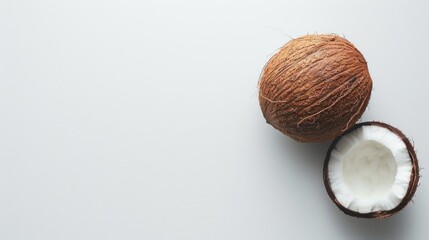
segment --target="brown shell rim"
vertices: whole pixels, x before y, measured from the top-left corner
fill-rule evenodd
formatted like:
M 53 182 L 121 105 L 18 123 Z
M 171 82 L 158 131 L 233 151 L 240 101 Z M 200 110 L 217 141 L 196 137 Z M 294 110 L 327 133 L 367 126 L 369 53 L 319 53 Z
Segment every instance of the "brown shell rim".
M 363 218 L 374 218 L 381 219 L 389 217 L 403 209 L 410 201 L 414 195 L 418 186 L 419 177 L 419 169 L 417 157 L 413 146 L 405 135 L 398 129 L 392 126 L 385 123 L 374 121 L 369 122 L 365 122 L 361 123 L 355 125 L 333 141 L 328 150 L 325 160 L 323 170 L 323 178 L 325 187 L 331 200 L 336 204 L 338 208 L 346 214 L 354 217 Z M 378 126 L 386 128 L 400 137 L 405 144 L 407 148 L 409 155 L 411 159 L 412 166 L 412 170 L 410 178 L 410 182 L 406 193 L 404 197 L 398 206 L 393 209 L 386 211 L 378 211 L 367 213 L 361 213 L 348 209 L 340 204 L 332 190 L 330 182 L 328 175 L 328 164 L 330 160 L 331 152 L 342 137 L 364 126 L 369 126 L 372 125 Z

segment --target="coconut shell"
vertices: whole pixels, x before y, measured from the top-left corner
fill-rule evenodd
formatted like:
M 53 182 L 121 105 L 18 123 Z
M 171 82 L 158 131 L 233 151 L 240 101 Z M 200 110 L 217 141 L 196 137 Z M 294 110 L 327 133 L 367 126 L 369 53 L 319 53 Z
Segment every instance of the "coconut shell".
M 259 83 L 259 99 L 261 110 L 267 122 L 284 134 L 298 141 L 305 142 L 316 142 L 332 140 L 357 122 L 367 107 L 372 89 L 372 81 L 368 70 L 367 63 L 362 54 L 347 40 L 336 35 L 308 35 L 291 40 L 278 51 L 268 62 L 262 71 Z
M 338 208 L 346 214 L 354 217 L 363 218 L 373 218 L 380 219 L 387 218 L 397 213 L 405 207 L 412 199 L 417 189 L 420 177 L 419 172 L 419 167 L 416 153 L 413 146 L 407 137 L 398 129 L 392 126 L 385 123 L 373 121 L 374 122 L 365 122 L 357 124 L 351 128 L 342 135 L 336 138 L 330 146 L 327 153 L 324 164 L 323 175 L 324 184 L 328 194 L 332 201 L 336 204 Z M 404 143 L 407 149 L 411 162 L 412 167 L 411 172 L 410 179 L 407 191 L 405 195 L 399 204 L 394 208 L 388 211 L 378 211 L 367 213 L 361 213 L 353 211 L 347 208 L 340 203 L 337 199 L 332 189 L 331 184 L 329 177 L 328 167 L 331 156 L 331 152 L 342 137 L 351 132 L 356 130 L 363 126 L 369 126 L 374 125 L 386 128 L 390 131 L 398 136 Z

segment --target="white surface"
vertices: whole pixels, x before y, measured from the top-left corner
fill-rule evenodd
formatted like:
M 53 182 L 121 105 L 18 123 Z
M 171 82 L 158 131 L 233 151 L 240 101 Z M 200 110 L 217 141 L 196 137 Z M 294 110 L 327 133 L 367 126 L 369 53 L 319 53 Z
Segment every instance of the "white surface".
M 328 174 L 331 184 L 332 189 L 338 201 L 344 206 L 354 211 L 362 213 L 367 213 L 377 211 L 387 211 L 392 209 L 399 205 L 409 187 L 412 169 L 411 159 L 406 146 L 400 137 L 386 128 L 374 125 L 370 126 L 363 126 L 342 137 L 337 143 L 335 147 L 332 151 L 328 167 Z
M 265 124 L 258 105 L 256 86 L 261 69 L 274 51 L 293 37 L 308 33 L 336 33 L 344 35 L 360 49 L 366 58 L 374 81 L 374 89 L 368 110 L 362 120 L 382 120 L 399 128 L 415 141 L 421 166 L 425 167 L 428 156 L 429 129 L 427 124 L 429 35 L 426 28 L 429 21 L 427 1 L 280 1 L 230 1 L 116 0 L 39 1 L 1 0 L 0 8 L 0 240 L 17 239 L 199 239 L 401 239 L 426 240 L 429 195 L 424 176 L 413 203 L 393 218 L 383 221 L 361 220 L 344 215 L 328 198 L 322 180 L 322 164 L 329 143 L 313 144 L 299 144 L 285 137 Z

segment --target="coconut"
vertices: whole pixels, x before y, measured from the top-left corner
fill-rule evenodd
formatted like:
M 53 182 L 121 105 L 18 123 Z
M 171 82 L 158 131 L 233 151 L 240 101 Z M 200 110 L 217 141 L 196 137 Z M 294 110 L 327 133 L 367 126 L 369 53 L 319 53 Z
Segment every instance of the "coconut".
M 308 35 L 291 40 L 278 51 L 268 62 L 263 69 L 259 82 L 259 101 L 263 115 L 268 123 L 281 132 L 298 141 L 305 142 L 315 142 L 332 140 L 355 124 L 362 115 L 369 101 L 372 88 L 372 81 L 367 67 L 367 63 L 362 54 L 347 40 L 336 35 Z
M 323 177 L 325 186 L 329 196 L 336 205 L 345 213 L 352 216 L 366 218 L 386 218 L 396 213 L 405 207 L 412 198 L 417 188 L 419 179 L 419 169 L 416 154 L 412 144 L 400 130 L 387 124 L 379 122 L 364 122 L 356 125 L 335 140 L 329 148 L 324 165 Z

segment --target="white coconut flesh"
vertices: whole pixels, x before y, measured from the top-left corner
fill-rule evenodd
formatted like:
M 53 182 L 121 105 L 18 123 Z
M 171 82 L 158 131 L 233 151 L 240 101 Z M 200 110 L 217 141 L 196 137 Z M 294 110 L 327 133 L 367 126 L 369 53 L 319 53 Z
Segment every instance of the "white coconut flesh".
M 386 128 L 375 125 L 365 125 L 350 132 L 342 137 L 337 143 L 331 153 L 328 165 L 328 175 L 331 189 L 339 203 L 346 208 L 353 211 L 361 213 L 368 213 L 378 211 L 388 211 L 393 209 L 400 204 L 406 193 L 410 183 L 410 179 L 412 172 L 412 164 L 410 156 L 406 146 L 400 137 Z

